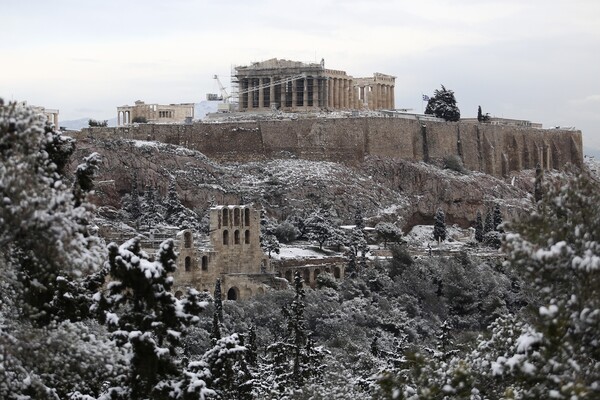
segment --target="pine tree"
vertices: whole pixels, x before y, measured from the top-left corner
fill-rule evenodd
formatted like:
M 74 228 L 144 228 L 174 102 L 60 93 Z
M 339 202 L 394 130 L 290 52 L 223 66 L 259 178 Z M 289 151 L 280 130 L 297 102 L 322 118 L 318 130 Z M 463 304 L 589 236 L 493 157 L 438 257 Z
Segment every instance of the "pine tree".
M 397 242 L 401 240 L 402 235 L 402 231 L 395 225 L 390 223 L 384 222 L 380 222 L 375 226 L 375 230 L 380 238 L 380 239 L 384 241 L 384 248 L 387 248 L 387 243 L 390 241 Z
M 275 389 L 281 393 L 291 389 L 301 387 L 306 381 L 321 375 L 324 367 L 322 360 L 324 355 L 321 349 L 314 346 L 313 342 L 309 339 L 309 335 L 304 314 L 305 306 L 304 300 L 305 296 L 302 277 L 297 270 L 294 277 L 294 298 L 288 306 L 283 307 L 282 311 L 287 324 L 284 339 L 268 346 L 267 350 L 272 359 L 271 372 L 274 376 Z
M 534 199 L 535 203 L 537 203 L 541 201 L 543 197 L 543 171 L 539 163 L 536 166 L 535 176 L 534 191 Z
M 481 106 L 478 106 L 477 118 L 478 122 L 482 122 L 483 120 L 483 116 Z
M 185 299 L 179 301 L 170 291 L 173 281 L 170 276 L 176 269 L 176 259 L 173 240 L 167 240 L 161 244 L 155 261 L 150 261 L 148 254 L 141 250 L 139 240 L 132 239 L 119 246 L 112 242 L 108 247 L 109 259 L 107 264 L 110 269 L 111 281 L 107 286 L 107 294 L 103 291 L 98 292 L 94 298 L 96 302 L 92 309 L 98 313 L 99 322 L 106 324 L 118 346 L 126 346 L 131 348 L 132 355 L 128 379 L 122 387 L 110 389 L 112 393 L 126 393 L 127 398 L 138 400 L 153 397 L 156 392 L 166 390 L 173 378 L 181 377 L 182 371 L 175 354 L 187 327 L 199 321 L 198 314 L 204 307 L 200 300 L 198 291 L 190 289 Z
M 328 210 L 324 209 L 318 209 L 309 216 L 304 222 L 304 224 L 309 240 L 316 240 L 319 244 L 320 250 L 326 242 L 331 239 L 337 229 L 334 223 L 333 218 Z
M 434 220 L 434 225 L 433 236 L 434 240 L 439 241 L 437 242 L 446 241 L 447 233 L 445 220 L 445 216 L 444 212 L 440 209 L 438 209 L 435 215 Z
M 483 242 L 484 230 L 484 229 L 481 212 L 478 209 L 477 213 L 475 227 L 475 240 L 480 243 Z
M 435 90 L 434 95 L 429 100 L 424 114 L 432 114 L 438 118 L 442 118 L 447 121 L 460 121 L 460 111 L 456 104 L 457 103 L 453 91 L 447 89 L 441 84 L 441 90 Z
M 22 315 L 41 325 L 49 324 L 61 311 L 53 306 L 53 299 L 62 283 L 57 281 L 58 276 L 77 281 L 82 274 L 93 272 L 100 266 L 105 255 L 105 250 L 97 237 L 91 234 L 89 227 L 93 206 L 85 200 L 86 192 L 83 187 L 76 197 L 73 189 L 65 184 L 64 174 L 70 156 L 74 150 L 74 140 L 63 136 L 44 123 L 38 114 L 28 107 L 20 107 L 13 103 L 7 106 L 0 100 L 0 213 L 0 245 L 7 264 L 3 271 L 5 277 L 10 277 L 11 282 L 8 286 L 15 289 L 16 294 L 23 303 Z M 90 169 L 95 160 L 94 155 L 88 158 Z M 80 171 L 79 178 L 84 174 Z

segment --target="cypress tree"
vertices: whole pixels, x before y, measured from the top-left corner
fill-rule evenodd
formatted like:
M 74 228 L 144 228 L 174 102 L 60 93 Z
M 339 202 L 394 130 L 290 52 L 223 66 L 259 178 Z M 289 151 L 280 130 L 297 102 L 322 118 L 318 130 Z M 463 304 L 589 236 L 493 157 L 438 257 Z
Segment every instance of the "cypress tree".
M 495 204 L 493 212 L 493 230 L 499 232 L 503 233 L 503 229 L 501 227 L 502 222 L 503 224 L 503 220 L 499 205 Z
M 222 323 L 223 321 L 223 313 L 222 298 L 221 281 L 218 277 L 215 283 L 214 297 L 215 307 L 215 314 L 220 322 Z
M 446 226 L 445 221 L 445 216 L 444 212 L 440 209 L 438 209 L 435 215 L 434 220 L 434 227 L 433 234 L 434 240 L 441 242 L 446 240 L 447 234 Z
M 475 226 L 475 238 L 477 242 L 481 243 L 483 240 L 484 230 L 481 212 L 478 209 L 477 214 Z

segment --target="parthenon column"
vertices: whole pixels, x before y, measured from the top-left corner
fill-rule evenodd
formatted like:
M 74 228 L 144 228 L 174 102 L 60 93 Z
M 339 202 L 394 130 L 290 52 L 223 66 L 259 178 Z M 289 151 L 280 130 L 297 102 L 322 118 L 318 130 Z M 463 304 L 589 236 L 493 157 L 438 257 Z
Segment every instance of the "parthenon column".
M 342 81 L 340 78 L 336 78 L 335 81 L 335 107 L 338 108 L 342 108 Z
M 343 95 L 342 93 L 343 99 L 343 108 L 348 108 L 349 106 L 349 84 L 347 79 L 343 79 Z
M 286 108 L 286 89 L 287 83 L 280 83 L 281 92 L 280 93 L 280 107 L 282 110 L 285 106 Z M 280 78 L 280 80 L 283 80 L 285 78 Z
M 292 109 L 296 108 L 297 104 L 297 82 L 296 80 L 292 80 L 291 82 L 292 88 Z
M 395 85 L 391 85 L 391 108 L 394 109 L 395 109 Z
M 248 96 L 247 109 L 249 110 L 253 109 L 253 101 L 254 97 L 253 86 L 254 88 L 253 82 L 253 78 L 249 78 L 248 81 L 248 89 L 247 98 Z
M 312 103 L 314 108 L 318 108 L 319 106 L 319 80 L 317 77 L 313 77 L 313 92 L 312 90 L 313 96 L 313 103 Z
M 303 80 L 303 85 L 304 83 L 303 90 L 303 106 L 304 108 L 308 107 L 308 79 L 306 76 Z
M 275 97 L 275 92 L 274 77 L 272 76 L 268 79 L 270 79 L 270 93 L 269 100 L 270 104 L 267 106 L 270 108 L 272 108 L 274 103 L 276 102 Z
M 259 85 L 258 94 L 258 108 L 260 109 L 264 108 L 264 90 L 262 87 L 264 82 L 263 78 L 259 78 L 258 85 Z
M 326 80 L 327 90 L 327 107 L 332 108 L 333 106 L 333 94 L 332 90 L 333 86 L 333 82 L 331 77 L 328 77 L 327 82 Z

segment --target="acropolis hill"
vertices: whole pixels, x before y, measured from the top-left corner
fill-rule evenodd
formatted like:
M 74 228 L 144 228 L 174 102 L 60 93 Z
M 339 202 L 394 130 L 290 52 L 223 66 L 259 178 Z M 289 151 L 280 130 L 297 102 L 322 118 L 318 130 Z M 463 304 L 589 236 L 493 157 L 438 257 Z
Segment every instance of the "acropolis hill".
M 354 164 L 361 163 L 368 156 L 414 161 L 437 162 L 450 155 L 461 157 L 466 168 L 499 177 L 509 176 L 511 171 L 535 168 L 537 162 L 545 169 L 563 169 L 566 164 L 583 165 L 582 136 L 580 131 L 554 129 L 548 130 L 510 126 L 457 122 L 420 121 L 400 118 L 368 117 L 349 117 L 345 118 L 307 118 L 292 120 L 267 120 L 244 122 L 216 123 L 196 123 L 189 125 L 171 125 L 149 124 L 117 128 L 86 128 L 75 136 L 99 138 L 119 138 L 157 141 L 183 146 L 200 152 L 211 158 L 226 161 L 246 161 L 278 158 L 285 155 L 312 160 L 322 160 Z
M 497 125 L 468 120 L 455 123 L 413 114 L 400 114 L 394 111 L 395 76 L 375 72 L 372 77 L 355 78 L 344 71 L 325 68 L 324 63 L 307 63 L 276 59 L 271 59 L 235 68 L 230 95 L 221 87 L 226 110 L 244 116 L 241 121 L 212 123 L 193 123 L 193 104 L 147 105 L 140 101 L 134 106 L 117 107 L 119 127 L 84 129 L 80 135 L 98 138 L 123 138 L 158 141 L 187 147 L 201 152 L 211 158 L 228 161 L 245 161 L 278 158 L 284 155 L 306 159 L 340 162 L 351 164 L 361 163 L 366 156 L 439 163 L 446 157 L 454 155 L 461 158 L 466 168 L 499 177 L 508 177 L 512 171 L 534 168 L 538 163 L 545 169 L 561 169 L 569 163 L 579 166 L 583 165 L 582 132 L 558 129 L 544 130 L 528 126 Z M 140 117 L 151 124 L 131 124 Z

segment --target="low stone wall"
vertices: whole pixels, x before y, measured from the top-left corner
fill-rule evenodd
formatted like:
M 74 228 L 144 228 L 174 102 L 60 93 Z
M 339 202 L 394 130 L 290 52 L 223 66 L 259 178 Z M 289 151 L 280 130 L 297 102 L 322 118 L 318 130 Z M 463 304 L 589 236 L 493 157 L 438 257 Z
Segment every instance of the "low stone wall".
M 322 160 L 354 164 L 362 162 L 366 155 L 413 161 L 442 162 L 443 158 L 452 155 L 461 157 L 465 166 L 471 170 L 481 171 L 496 176 L 507 176 L 512 171 L 534 168 L 538 162 L 546 169 L 562 169 L 568 162 L 578 166 L 583 165 L 582 136 L 580 131 L 550 130 L 473 123 L 421 121 L 398 118 L 355 117 L 348 118 L 281 120 L 221 123 L 196 123 L 192 125 L 163 125 L 145 124 L 124 128 L 85 128 L 74 137 L 118 138 L 159 141 L 183 146 L 199 151 L 212 158 L 227 161 L 250 161 L 291 155 L 310 160 Z

